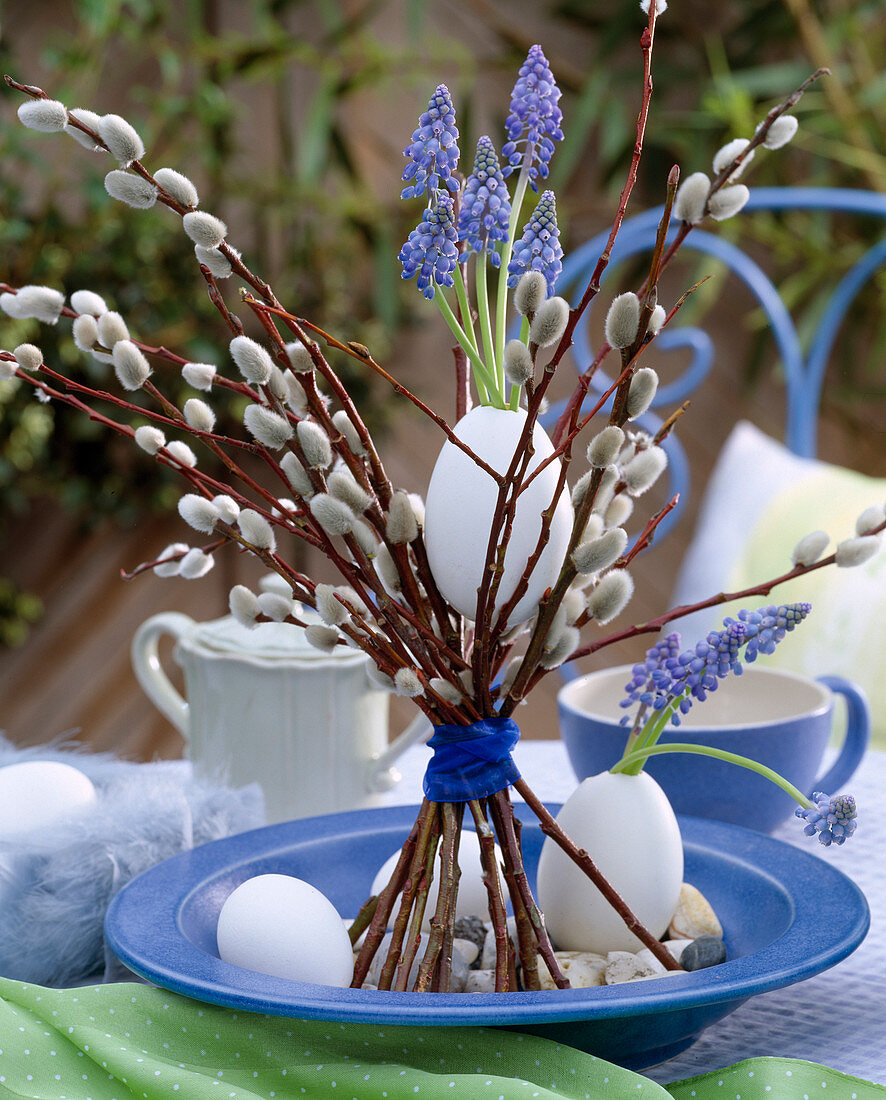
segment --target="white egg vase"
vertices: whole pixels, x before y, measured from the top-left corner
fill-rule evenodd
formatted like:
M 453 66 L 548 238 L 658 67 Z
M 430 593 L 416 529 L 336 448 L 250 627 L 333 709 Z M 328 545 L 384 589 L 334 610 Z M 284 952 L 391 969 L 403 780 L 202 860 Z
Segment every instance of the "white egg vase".
M 487 547 L 499 488 L 493 479 L 452 442 L 447 440 L 439 454 L 427 489 L 425 519 L 425 539 L 430 567 L 441 593 L 459 611 L 470 620 L 476 619 L 477 595 L 486 562 Z M 514 591 L 537 544 L 544 511 L 552 505 L 561 466 L 555 460 L 544 469 L 519 498 L 495 605 L 498 611 Z M 478 405 L 455 424 L 454 434 L 499 474 L 508 472 L 526 420 L 526 410 L 516 411 Z M 566 553 L 574 519 L 568 488 L 563 489 L 551 522 L 550 537 L 529 580 L 529 585 L 508 620 L 511 627 L 533 616 L 543 592 L 556 581 Z M 553 453 L 553 445 L 537 422 L 533 432 L 534 453 L 527 468 L 530 472 Z
M 578 847 L 584 849 L 643 925 L 657 938 L 665 932 L 676 910 L 683 878 L 683 850 L 679 828 L 672 807 L 657 782 L 644 772 L 634 775 L 603 773 L 585 779 L 563 806 L 556 820 Z M 545 839 L 538 865 L 537 892 L 549 935 L 557 949 L 598 952 L 621 951 L 637 952 L 643 945 L 588 878 L 554 842 Z

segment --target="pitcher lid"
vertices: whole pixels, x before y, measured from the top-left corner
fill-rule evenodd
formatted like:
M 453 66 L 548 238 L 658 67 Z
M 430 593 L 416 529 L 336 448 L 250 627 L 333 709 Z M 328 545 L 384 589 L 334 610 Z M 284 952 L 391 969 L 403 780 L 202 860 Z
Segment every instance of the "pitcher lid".
M 219 654 L 236 655 L 272 661 L 290 661 L 294 660 L 348 662 L 366 660 L 366 655 L 361 651 L 338 647 L 333 655 L 324 652 L 308 643 L 303 628 L 291 623 L 259 623 L 253 628 L 245 627 L 231 615 L 201 624 L 190 637 L 189 644 Z M 310 608 L 300 608 L 298 614 L 309 624 L 322 622 Z

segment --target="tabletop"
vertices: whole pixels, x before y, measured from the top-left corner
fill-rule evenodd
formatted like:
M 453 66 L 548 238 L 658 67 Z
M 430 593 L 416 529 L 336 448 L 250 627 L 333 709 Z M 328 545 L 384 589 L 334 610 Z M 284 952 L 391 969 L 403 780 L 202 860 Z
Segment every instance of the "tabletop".
M 646 1072 L 646 1076 L 662 1084 L 721 1068 L 746 1058 L 768 1055 L 811 1060 L 886 1086 L 886 856 L 886 815 L 879 815 L 878 798 L 886 788 L 886 753 L 869 750 L 846 792 L 854 794 L 859 807 L 858 831 L 845 846 L 825 848 L 803 834 L 800 822 L 792 819 L 774 834 L 779 839 L 805 848 L 849 875 L 865 893 L 871 908 L 871 928 L 863 944 L 838 966 L 798 984 L 753 997 L 724 1020 L 706 1030 L 694 1045 L 677 1057 Z M 550 802 L 562 802 L 574 791 L 577 782 L 561 741 L 526 741 L 519 743 L 513 754 L 521 773 L 540 797 Z M 415 803 L 421 799 L 421 781 L 428 753 L 424 746 L 415 746 L 396 765 L 404 778 L 386 797 L 389 804 Z

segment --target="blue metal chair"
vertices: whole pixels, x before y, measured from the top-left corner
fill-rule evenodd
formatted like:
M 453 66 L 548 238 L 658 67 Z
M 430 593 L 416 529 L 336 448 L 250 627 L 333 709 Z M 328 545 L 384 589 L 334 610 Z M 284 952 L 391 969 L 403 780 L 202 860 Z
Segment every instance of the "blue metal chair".
M 747 285 L 768 318 L 780 356 L 785 380 L 787 409 L 784 442 L 798 456 L 814 457 L 817 445 L 817 419 L 825 370 L 838 332 L 850 306 L 863 286 L 886 262 L 886 236 L 873 245 L 839 281 L 817 325 L 805 356 L 794 324 L 774 284 L 756 262 L 729 241 L 703 229 L 694 229 L 680 250 L 712 255 Z M 751 188 L 750 199 L 740 217 L 757 210 L 812 210 L 872 215 L 886 220 L 886 195 L 849 189 L 791 188 Z M 708 375 L 714 360 L 714 345 L 702 329 L 674 325 L 656 339 L 659 350 L 689 348 L 693 356 L 689 366 L 677 380 L 660 388 L 649 412 L 639 422 L 646 431 L 655 432 L 663 420 L 654 410 L 671 409 L 686 399 Z M 576 249 L 565 261 L 558 285 L 564 295 L 578 301 L 608 238 L 608 229 Z M 633 255 L 652 250 L 662 211 L 660 207 L 624 221 L 608 270 Z M 677 522 L 686 505 L 690 488 L 689 463 L 674 433 L 664 442 L 669 458 L 671 493 L 680 493 L 680 503 L 659 527 L 660 538 Z M 586 315 L 574 333 L 575 353 L 579 367 L 593 361 Z M 613 378 L 601 370 L 594 376 L 586 403 L 589 408 L 611 383 Z M 542 418 L 546 427 L 555 423 L 565 402 L 553 403 Z M 679 228 L 676 221 L 669 229 L 670 240 Z

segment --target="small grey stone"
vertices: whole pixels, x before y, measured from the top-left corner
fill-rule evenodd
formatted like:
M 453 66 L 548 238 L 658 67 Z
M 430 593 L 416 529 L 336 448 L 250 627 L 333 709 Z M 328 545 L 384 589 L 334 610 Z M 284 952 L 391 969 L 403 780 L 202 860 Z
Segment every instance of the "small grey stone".
M 683 951 L 679 961 L 685 971 L 694 971 L 721 964 L 726 961 L 727 955 L 725 944 L 720 938 L 713 936 L 701 936 L 688 945 Z
M 456 938 L 468 940 L 477 945 L 477 955 L 471 964 L 471 969 L 481 969 L 483 949 L 487 936 L 487 925 L 479 916 L 467 916 L 456 919 L 454 927 L 454 934 Z
M 491 922 L 487 922 L 487 935 L 481 955 L 481 965 L 478 969 L 489 969 L 494 970 L 496 963 L 496 944 Z M 512 916 L 507 919 L 507 928 L 509 937 L 516 951 L 517 940 L 516 925 L 516 919 Z
M 495 988 L 495 971 L 487 969 L 469 970 L 463 992 L 468 993 L 479 993 L 494 992 Z
M 632 981 L 645 976 L 660 976 L 654 972 L 653 967 L 633 953 L 621 951 L 614 951 L 608 953 L 604 976 L 605 985 L 612 985 Z
M 457 937 L 453 939 L 453 950 L 458 952 L 463 958 L 465 962 L 469 967 L 475 963 L 479 963 L 480 952 L 477 944 L 472 940 Z
M 468 973 L 467 963 L 458 951 L 452 951 L 452 962 L 450 988 L 453 993 L 463 992 Z M 392 933 L 388 932 L 383 939 L 369 969 L 366 980 L 370 983 L 377 985 L 392 938 Z M 426 943 L 425 936 L 419 948 L 410 970 L 409 985 L 410 990 L 417 976 Z

